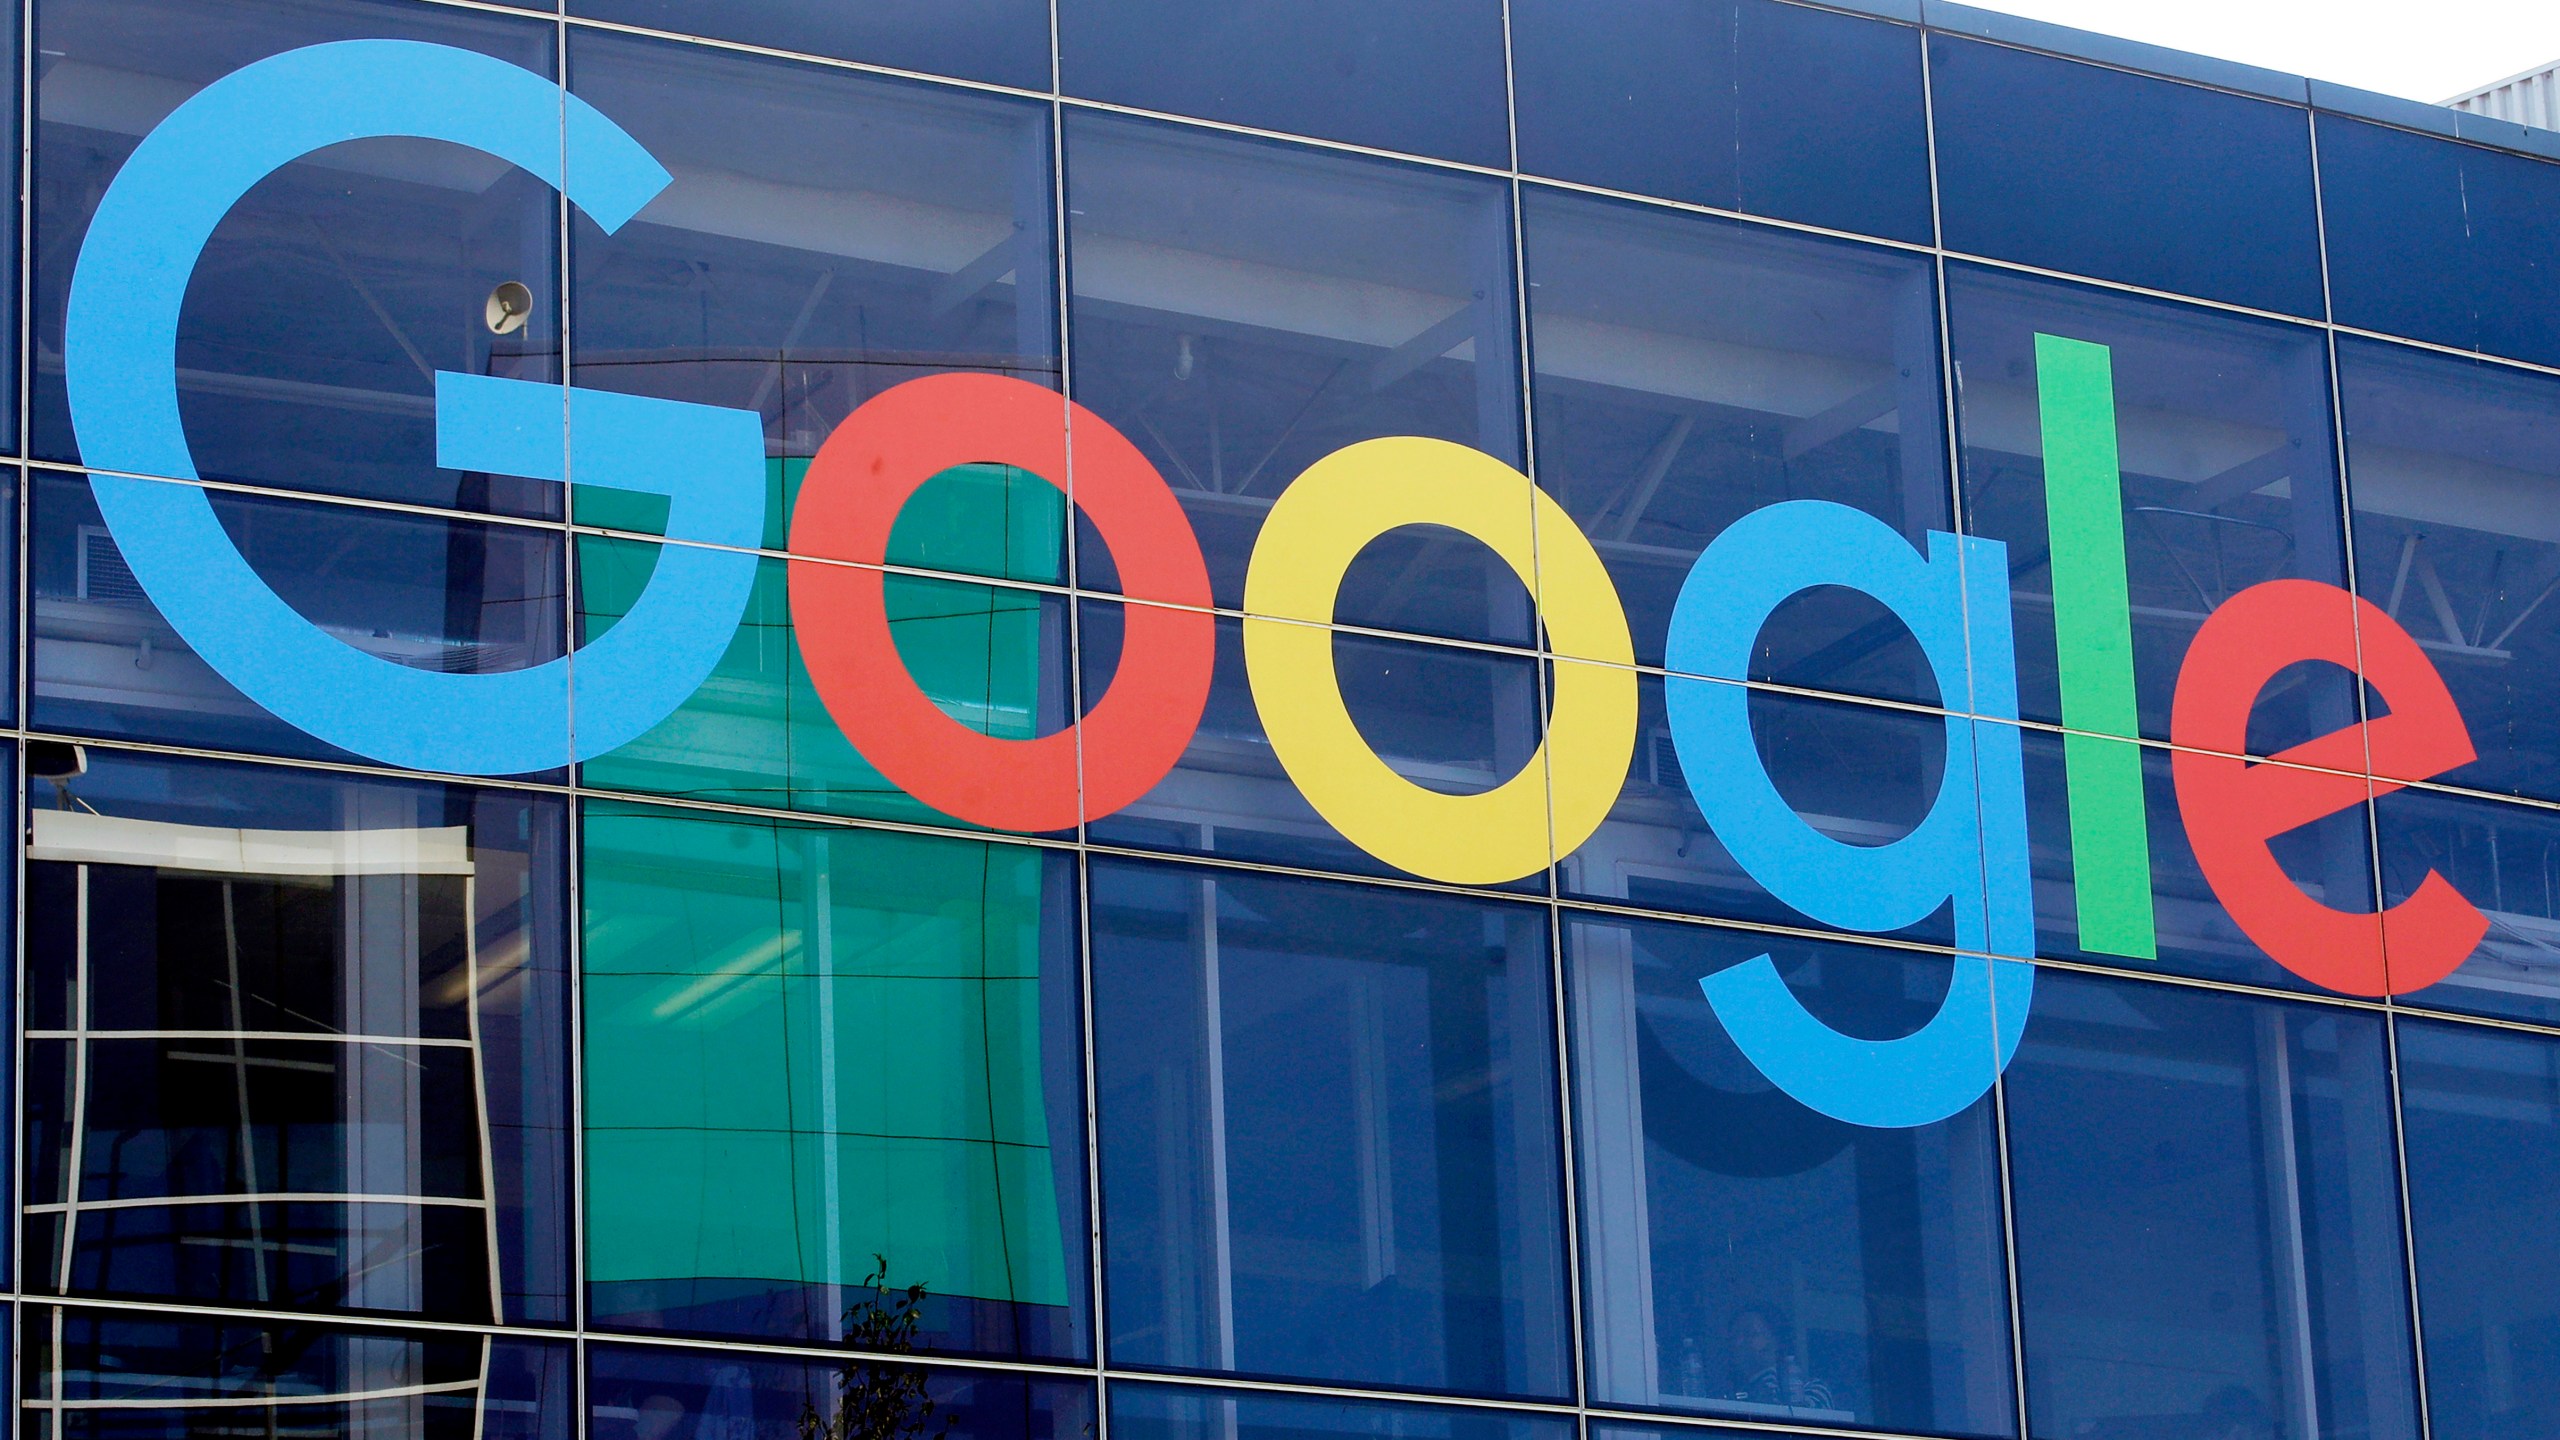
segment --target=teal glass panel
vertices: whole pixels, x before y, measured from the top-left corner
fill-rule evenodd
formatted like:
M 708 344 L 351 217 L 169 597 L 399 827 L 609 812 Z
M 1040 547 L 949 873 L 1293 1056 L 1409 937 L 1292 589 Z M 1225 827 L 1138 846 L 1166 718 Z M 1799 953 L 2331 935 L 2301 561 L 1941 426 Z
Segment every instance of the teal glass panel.
M 1028 847 L 593 801 L 583 815 L 586 1129 L 590 1310 L 600 1324 L 839 1341 L 862 1280 L 882 1270 L 890 1287 L 924 1286 L 923 1348 L 1059 1356 L 1082 1346 L 1083 1308 L 1081 1114 L 1068 857 Z

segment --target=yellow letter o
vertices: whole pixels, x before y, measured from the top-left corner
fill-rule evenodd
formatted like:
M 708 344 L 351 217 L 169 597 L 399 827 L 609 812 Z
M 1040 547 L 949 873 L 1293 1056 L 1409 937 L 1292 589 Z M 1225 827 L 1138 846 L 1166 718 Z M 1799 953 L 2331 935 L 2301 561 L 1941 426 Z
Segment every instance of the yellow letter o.
M 1639 697 L 1630 633 L 1618 595 L 1594 547 L 1563 508 L 1509 465 L 1463 445 L 1419 437 L 1390 437 L 1345 446 L 1309 468 L 1274 502 L 1257 539 L 1246 581 L 1243 635 L 1249 681 L 1266 734 L 1285 771 L 1322 817 L 1366 852 L 1409 873 L 1449 883 L 1496 884 L 1531 875 L 1585 842 L 1606 817 L 1623 787 L 1635 746 Z M 1331 624 L 1341 584 L 1357 555 L 1376 538 L 1410 524 L 1456 528 L 1497 552 L 1534 596 L 1556 652 L 1605 664 L 1555 663 L 1551 713 L 1545 739 L 1520 772 L 1492 790 L 1470 795 L 1439 794 L 1397 775 L 1370 747 L 1346 709 L 1333 663 Z

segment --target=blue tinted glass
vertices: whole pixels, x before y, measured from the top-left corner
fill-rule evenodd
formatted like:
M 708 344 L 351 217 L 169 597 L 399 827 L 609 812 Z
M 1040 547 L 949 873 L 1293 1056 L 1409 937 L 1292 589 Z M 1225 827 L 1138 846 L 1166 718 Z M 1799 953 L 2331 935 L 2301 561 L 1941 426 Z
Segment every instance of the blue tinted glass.
M 22 1410 L 48 1433 L 81 1440 L 135 1440 L 241 1430 L 329 1435 L 382 1434 L 498 1440 L 569 1440 L 578 1433 L 573 1355 L 569 1344 L 451 1332 L 432 1333 L 140 1313 L 87 1312 L 67 1307 L 33 1306 L 23 1311 Z
M 510 514 L 557 514 L 556 485 L 437 468 L 432 376 L 438 369 L 542 381 L 559 378 L 557 194 L 539 179 L 489 156 L 437 141 L 372 139 L 331 147 L 268 177 L 220 224 L 197 265 L 178 333 L 179 397 L 197 470 L 203 477 Z M 328 7 L 257 0 L 211 10 L 179 0 L 48 0 L 39 6 L 35 202 L 34 322 L 41 361 L 33 378 L 32 452 L 52 460 L 78 460 L 60 373 L 65 303 L 82 234 L 103 190 L 143 135 L 189 95 L 231 71 L 285 49 L 354 38 L 403 38 L 479 50 L 549 78 L 553 72 L 553 25 L 452 9 L 353 1 Z M 511 280 L 529 288 L 533 306 L 521 328 L 493 335 L 485 317 L 492 292 Z
M 2178 676 L 2189 644 L 2207 614 L 2242 589 L 2273 578 L 2300 578 L 2342 587 L 2346 579 L 2325 341 L 2319 331 L 1970 267 L 1955 267 L 1949 276 L 1950 327 L 1958 390 L 1964 520 L 1968 531 L 2008 545 L 2022 715 L 2033 721 L 2061 721 L 2040 406 L 2049 400 L 2067 417 L 2070 396 L 2039 384 L 2038 335 L 2106 347 L 2111 373 L 2141 735 L 2165 740 Z M 2355 692 L 2347 673 L 2333 668 L 2268 693 L 2253 716 L 2248 748 L 2263 755 L 2337 730 L 2354 720 Z
M 1588 1434 L 1595 1440 L 1712 1440 L 1716 1437 L 1726 1437 L 1730 1440 L 1801 1440 L 1811 1440 L 1810 1434 L 1798 1438 L 1786 1432 L 1755 1428 L 1746 1432 L 1719 1427 L 1678 1424 L 1662 1425 L 1638 1425 L 1620 1421 L 1603 1421 L 1595 1418 L 1589 1423 Z
M 1051 74 L 1049 9 L 1046 0 L 867 0 L 857 5 L 825 0 L 567 0 L 568 14 L 797 52 L 1040 90 L 1049 89 Z
M 1088 837 L 1098 843 L 1250 860 L 1359 874 L 1400 874 L 1341 835 L 1321 817 L 1274 757 L 1247 673 L 1240 620 L 1219 619 L 1211 691 L 1203 717 L 1176 768 L 1136 803 L 1088 822 Z M 1545 710 L 1537 661 L 1529 655 L 1335 632 L 1335 671 L 1345 705 L 1363 736 L 1388 767 L 1419 786 L 1449 794 L 1491 790 L 1521 772 L 1538 752 Z M 1122 618 L 1118 605 L 1087 601 L 1080 630 L 1085 711 L 1101 700 L 1120 653 Z M 1537 873 L 1507 887 L 1544 892 L 1544 875 Z
M 1247 0 L 1058 0 L 1060 85 L 1069 95 L 1496 167 L 1510 164 L 1501 0 L 1409 0 L 1386 6 L 1355 0 L 1299 0 L 1284 6 Z
M 1965 1434 L 2015 1432 L 1993 1108 L 1987 1100 L 1942 1123 L 1910 1130 L 1854 1127 L 1809 1110 L 1770 1085 L 1730 1040 L 1699 989 L 1700 978 L 1760 955 L 1774 957 L 1795 994 L 1828 1025 L 1869 1039 L 1908 1034 L 1928 1021 L 1946 992 L 1950 961 L 1939 957 L 1706 927 L 1577 919 L 1567 927 L 1587 1364 L 1594 1401 L 1834 1426 Z
M 2480 758 L 2441 777 L 2450 784 L 2560 799 L 2560 606 L 2550 603 L 2560 588 L 2560 380 L 2503 366 L 2341 337 L 2338 369 L 2353 511 L 2358 591 L 2418 639 L 2456 699 Z
M 1181 498 L 1203 545 L 1218 605 L 1239 608 L 1252 544 L 1272 499 L 1313 462 L 1354 441 L 1409 434 L 1458 442 L 1518 465 L 1521 429 L 1509 191 L 1500 181 L 1078 112 L 1066 127 L 1075 397 L 1134 441 Z M 1534 635 L 1524 589 L 1489 549 L 1438 530 L 1397 531 L 1368 547 L 1341 596 L 1336 618 L 1344 623 L 1526 644 Z M 1080 581 L 1118 589 L 1107 551 L 1089 531 L 1079 541 Z
M 1512 0 L 1511 15 L 1521 169 L 1541 175 L 1927 244 L 1932 234 L 1919 30 L 1768 0 L 1626 0 L 1600 7 L 1567 0 Z
M 14 627 L 17 611 L 26 599 L 19 584 L 17 547 L 7 543 L 24 523 L 24 512 L 19 506 L 20 487 L 25 483 L 25 473 L 13 467 L 0 467 L 0 515 L 15 511 L 20 518 L 17 524 L 0 524 L 0 553 L 0 574 L 0 619 Z M 0 716 L 14 721 L 18 714 L 19 694 L 20 646 L 10 645 L 7 660 L 0 665 Z
M 1390 1440 L 1573 1440 L 1575 1429 L 1571 1417 L 1412 1403 L 1115 1381 L 1110 1398 L 1112 1431 L 1128 1440 Z
M 1627 610 L 1639 663 L 1660 665 L 1672 605 L 1695 557 L 1728 525 L 1764 505 L 1805 498 L 1839 502 L 1878 516 L 1924 547 L 1927 531 L 1950 529 L 1934 277 L 1925 258 L 1533 187 L 1523 195 L 1539 478 L 1598 548 Z M 1828 587 L 1791 600 L 1764 631 L 1754 674 L 1790 684 L 1928 702 L 1940 699 L 1920 652 L 1899 622 L 1866 597 Z
M 2417 1432 L 2414 1367 L 2395 1169 L 2389 1064 L 2382 1020 L 2374 1014 L 2048 972 L 2040 976 L 2030 1028 L 2005 1081 L 2030 1432 L 2039 1437 L 2248 1436 L 2287 1440 L 2347 1435 L 2413 1440 Z
M 2319 990 L 2277 962 L 2235 923 L 2202 874 L 2178 807 L 2170 750 L 2144 745 L 2139 756 L 2157 955 L 2139 959 L 2080 945 L 2076 872 L 2063 736 L 2031 728 L 2023 736 L 2032 864 L 2036 880 L 2037 955 L 2125 968 L 2136 968 L 2280 989 Z M 2333 909 L 2368 914 L 2373 910 L 2372 851 L 2367 815 L 2361 804 L 2352 806 L 2275 837 L 2268 845 L 2279 866 L 2303 891 Z
M 589 799 L 582 812 L 582 1048 L 588 1316 L 602 1326 L 1069 1360 L 1091 1352 L 1074 857 L 1066 850 Z
M 1579 898 L 1729 919 L 1793 926 L 1816 924 L 1769 893 L 1721 844 L 1699 810 L 1668 727 L 1661 676 L 1640 674 L 1637 744 L 1631 773 L 1602 825 L 1558 867 L 1559 893 Z M 1925 819 L 1942 785 L 1947 722 L 1939 715 L 1758 690 L 1748 702 L 1760 760 L 1779 792 L 1816 832 L 1847 845 L 1880 845 L 1906 835 Z M 1952 945 L 1953 913 L 1945 907 L 1897 934 L 1901 938 Z
M 987 1371 L 789 1360 L 734 1352 L 697 1352 L 598 1343 L 587 1350 L 588 1435 L 594 1440 L 668 1440 L 672 1437 L 783 1436 L 798 1433 L 805 1419 L 836 1428 L 820 1434 L 892 1437 L 926 1435 L 958 1440 L 1084 1440 L 1095 1432 L 1091 1382 L 1058 1377 L 1014 1375 Z M 893 1326 L 896 1296 L 854 1291 L 849 1302 L 864 1318 Z M 884 1330 L 867 1349 L 897 1351 Z
M 763 416 L 776 494 L 767 508 L 765 545 L 781 549 L 800 466 L 853 407 L 897 383 L 946 369 L 986 370 L 1054 386 L 1057 357 L 1049 123 L 1043 105 L 603 33 L 574 31 L 570 51 L 573 90 L 626 128 L 674 173 L 674 183 L 611 237 L 581 215 L 572 228 L 572 295 L 578 318 L 574 383 L 757 411 Z M 625 497 L 580 493 L 580 520 L 654 530 Z
M 0 39 L 0 61 L 7 64 L 13 81 L 7 91 L 10 113 L 0 120 L 0 136 L 14 153 L 20 148 L 21 110 L 18 100 L 25 69 L 19 62 L 23 20 L 18 6 L 11 8 L 6 39 Z M 19 390 L 19 344 L 0 345 L 0 450 L 14 453 L 18 450 Z M 0 296 L 0 323 L 11 337 L 22 337 L 18 295 Z M 20 254 L 18 214 L 0 214 L 0 252 Z M 22 160 L 12 159 L 9 172 L 23 184 Z
M 62 744 L 39 747 L 32 770 L 28 954 L 27 1283 L 58 1293 L 392 1313 L 475 1323 L 568 1322 L 566 807 L 553 797 L 129 755 Z
M 1929 41 L 1943 240 L 1951 249 L 2316 318 L 2323 306 L 2308 116 L 2303 109 L 1934 33 Z
M 1117 1363 L 1532 1398 L 1571 1394 L 1549 930 L 1542 908 L 1207 869 L 1099 861 L 1092 868 L 1093 982 L 1110 1352 Z
M 381 510 L 208 492 L 213 510 L 260 578 L 316 628 L 359 650 L 407 665 L 452 673 L 512 672 L 563 654 L 563 534 L 558 529 L 437 519 Z M 35 478 L 31 571 L 33 707 L 36 723 L 63 732 L 298 756 L 343 759 L 345 753 L 257 708 L 194 654 L 163 619 L 127 568 L 83 478 L 42 473 Z
M 2428 790 L 2404 789 L 2384 794 L 2374 803 L 2385 902 L 2396 906 L 2410 898 L 2431 875 L 2439 875 L 2488 918 L 2487 934 L 2458 970 L 2429 985 L 2424 978 L 2442 968 L 2438 953 L 2402 957 L 2393 964 L 2394 987 L 2408 1004 L 2545 1023 L 2560 1023 L 2560 955 L 2552 943 L 2560 934 L 2560 811 Z M 2421 974 L 2404 974 L 2406 968 L 2424 965 Z
M 2323 114 L 2318 120 L 2321 175 L 2334 317 L 2339 323 L 2544 363 L 2560 363 L 2560 303 L 2549 282 L 2555 208 L 2560 208 L 2560 164 Z
M 2411 1021 L 2399 1026 L 2410 1214 L 2425 1344 L 2430 1420 L 2437 1440 L 2502 1440 L 2514 1436 L 2552 1433 L 2560 1423 L 2560 1248 L 2548 1223 L 2550 1197 L 2560 1190 L 2560 1046 L 2549 1038 Z

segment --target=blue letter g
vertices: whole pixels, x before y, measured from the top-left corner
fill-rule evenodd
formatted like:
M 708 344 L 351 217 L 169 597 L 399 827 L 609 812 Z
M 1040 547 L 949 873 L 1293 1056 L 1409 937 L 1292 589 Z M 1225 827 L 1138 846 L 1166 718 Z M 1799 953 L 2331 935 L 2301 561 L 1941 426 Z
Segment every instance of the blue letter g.
M 592 645 L 535 667 L 490 675 L 434 673 L 361 652 L 307 623 L 252 570 L 195 486 L 100 475 L 91 480 L 98 505 L 134 575 L 185 642 L 230 683 L 280 718 L 334 745 L 391 765 L 472 774 L 509 774 L 550 768 L 615 749 L 666 717 L 706 678 L 732 638 L 752 585 L 763 507 L 762 424 L 748 412 L 463 374 L 436 375 L 439 458 L 447 466 L 646 491 L 669 500 L 669 544 L 634 609 Z M 197 93 L 146 136 L 102 198 L 79 256 L 68 303 L 64 356 L 69 403 L 84 462 L 94 469 L 190 481 L 197 478 L 180 419 L 175 358 L 181 305 L 198 256 L 224 215 L 264 176 L 314 150 L 362 138 L 421 137 L 480 149 L 541 176 L 612 232 L 671 180 L 630 135 L 544 77 L 475 52 L 419 42 L 368 40 L 309 46 L 249 65 Z

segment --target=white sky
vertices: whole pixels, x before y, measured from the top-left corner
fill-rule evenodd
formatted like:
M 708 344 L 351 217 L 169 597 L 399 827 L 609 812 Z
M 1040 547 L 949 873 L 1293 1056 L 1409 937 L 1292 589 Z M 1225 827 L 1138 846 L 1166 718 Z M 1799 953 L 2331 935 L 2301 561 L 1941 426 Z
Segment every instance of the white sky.
M 1968 0 L 1977 6 L 2430 102 L 2437 101 L 2560 59 L 2560 0 L 2331 0 Z

